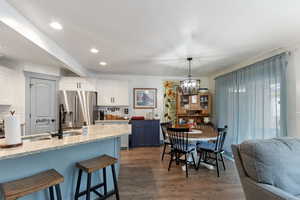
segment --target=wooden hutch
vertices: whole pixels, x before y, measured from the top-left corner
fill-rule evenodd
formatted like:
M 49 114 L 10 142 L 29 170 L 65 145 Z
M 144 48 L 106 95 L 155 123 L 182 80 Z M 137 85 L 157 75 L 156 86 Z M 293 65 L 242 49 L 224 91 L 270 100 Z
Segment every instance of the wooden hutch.
M 187 123 L 190 119 L 194 119 L 192 120 L 197 123 L 202 123 L 204 119 L 204 117 L 210 117 L 211 115 L 211 111 L 212 97 L 210 93 L 200 93 L 197 95 L 188 96 L 190 95 L 183 95 L 178 89 L 177 93 L 176 102 L 176 110 L 177 122 L 179 125 L 179 120 L 182 119 Z

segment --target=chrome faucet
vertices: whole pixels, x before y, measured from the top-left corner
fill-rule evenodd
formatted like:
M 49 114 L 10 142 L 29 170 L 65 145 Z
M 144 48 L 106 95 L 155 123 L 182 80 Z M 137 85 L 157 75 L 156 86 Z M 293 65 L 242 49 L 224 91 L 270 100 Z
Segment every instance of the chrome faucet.
M 59 121 L 58 134 L 57 132 L 58 139 L 62 139 L 63 137 L 63 130 L 62 126 L 64 119 L 63 120 L 64 116 L 63 118 L 64 114 L 64 108 L 63 104 L 60 104 L 59 107 Z

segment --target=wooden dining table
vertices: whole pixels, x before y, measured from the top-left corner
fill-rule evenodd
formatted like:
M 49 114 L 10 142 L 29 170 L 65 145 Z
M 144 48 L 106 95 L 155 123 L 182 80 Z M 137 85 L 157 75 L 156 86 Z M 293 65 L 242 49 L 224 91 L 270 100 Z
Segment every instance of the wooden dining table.
M 190 128 L 189 134 L 189 141 L 193 142 L 194 141 L 205 141 L 214 140 L 216 139 L 218 134 L 216 130 L 213 126 L 207 125 L 201 125 L 194 128 Z M 174 128 L 189 128 L 187 125 L 175 125 Z
M 188 137 L 189 141 L 194 142 L 194 141 L 198 142 L 201 141 L 205 141 L 216 140 L 217 138 L 217 133 L 213 128 L 211 129 L 192 129 L 189 133 Z

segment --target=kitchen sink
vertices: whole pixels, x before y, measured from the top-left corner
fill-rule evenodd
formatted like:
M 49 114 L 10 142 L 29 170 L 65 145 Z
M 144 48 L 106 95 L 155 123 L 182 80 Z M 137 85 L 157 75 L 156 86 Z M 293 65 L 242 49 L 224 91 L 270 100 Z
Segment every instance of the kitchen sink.
M 64 131 L 63 134 L 64 138 L 66 135 L 66 137 L 71 136 L 75 136 L 82 135 L 82 132 L 78 130 L 74 130 L 72 131 Z
M 63 137 L 75 136 L 82 135 L 82 131 L 80 130 L 66 130 L 68 131 L 63 131 Z M 58 136 L 58 135 L 57 131 L 56 133 L 51 133 L 51 136 L 54 137 Z
M 52 138 L 57 136 L 57 133 L 49 133 L 45 134 L 37 135 L 28 136 L 24 136 L 22 139 L 23 142 L 31 142 L 35 141 L 50 140 Z M 75 136 L 82 135 L 82 134 L 81 130 L 71 130 L 67 131 L 64 131 L 63 133 L 63 137 Z
M 23 137 L 22 140 L 24 142 L 31 142 L 35 141 L 50 140 L 52 138 L 50 134 L 42 134 L 44 135 L 39 135 L 27 136 Z

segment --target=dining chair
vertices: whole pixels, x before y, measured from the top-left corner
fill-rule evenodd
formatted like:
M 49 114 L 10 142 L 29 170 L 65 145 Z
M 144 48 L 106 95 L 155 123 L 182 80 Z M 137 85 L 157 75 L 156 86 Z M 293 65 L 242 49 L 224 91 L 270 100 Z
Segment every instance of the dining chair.
M 169 139 L 167 135 L 167 128 L 171 127 L 172 126 L 172 122 L 164 122 L 160 124 L 162 132 L 164 145 L 162 156 L 161 160 L 165 159 L 164 158 L 165 153 L 166 155 L 166 149 L 167 146 L 171 148 L 171 144 Z M 172 152 L 168 152 L 167 154 L 169 154 Z
M 197 145 L 197 151 L 200 155 L 199 160 L 197 165 L 197 169 L 199 169 L 200 163 L 201 162 L 216 166 L 217 171 L 218 178 L 220 176 L 219 169 L 219 161 L 221 161 L 225 172 L 226 169 L 225 164 L 223 157 L 224 150 L 223 148 L 225 140 L 227 133 L 227 126 L 224 126 L 224 128 L 218 128 L 217 131 L 218 133 L 217 138 L 216 140 L 204 143 L 201 143 Z M 211 156 L 214 155 L 213 157 Z
M 198 123 L 197 125 L 197 129 L 198 129 L 204 132 L 216 132 L 216 129 L 213 123 L 209 122 L 210 123 Z M 198 146 L 202 145 L 201 146 L 205 145 L 206 146 L 211 144 L 211 141 L 198 141 L 196 145 Z
M 167 132 L 171 145 L 171 156 L 169 164 L 168 171 L 170 170 L 173 160 L 174 162 L 174 157 L 177 164 L 180 162 L 178 161 L 183 161 L 185 165 L 186 169 L 186 177 L 188 177 L 188 159 L 187 159 L 189 154 L 192 156 L 193 164 L 195 168 L 197 167 L 195 161 L 194 157 L 192 153 L 194 150 L 195 152 L 196 147 L 194 144 L 190 144 L 188 138 L 189 133 L 189 129 L 187 128 L 167 128 Z M 184 160 L 181 160 L 180 157 L 183 156 L 184 154 Z

